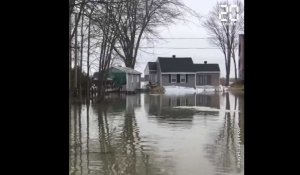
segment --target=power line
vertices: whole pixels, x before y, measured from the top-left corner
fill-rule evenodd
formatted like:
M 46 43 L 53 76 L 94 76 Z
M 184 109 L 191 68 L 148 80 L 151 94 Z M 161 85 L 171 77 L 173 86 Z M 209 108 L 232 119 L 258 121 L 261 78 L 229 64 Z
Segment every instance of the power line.
M 145 49 L 151 49 L 149 48 L 156 49 L 221 49 L 219 48 L 183 48 L 177 47 L 179 48 L 173 47 L 140 47 L 138 48 Z
M 178 40 L 183 39 L 181 40 L 190 39 L 214 39 L 211 37 L 205 37 L 201 38 L 149 38 L 150 39 L 166 39 L 170 40 L 175 39 L 177 40 L 178 39 Z

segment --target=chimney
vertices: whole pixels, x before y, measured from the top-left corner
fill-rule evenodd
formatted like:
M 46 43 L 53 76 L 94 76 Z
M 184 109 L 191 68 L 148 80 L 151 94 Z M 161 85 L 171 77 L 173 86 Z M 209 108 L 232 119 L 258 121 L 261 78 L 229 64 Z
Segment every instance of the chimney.
M 172 58 L 176 58 L 176 55 L 172 55 Z
M 204 61 L 204 64 L 207 64 L 207 61 Z

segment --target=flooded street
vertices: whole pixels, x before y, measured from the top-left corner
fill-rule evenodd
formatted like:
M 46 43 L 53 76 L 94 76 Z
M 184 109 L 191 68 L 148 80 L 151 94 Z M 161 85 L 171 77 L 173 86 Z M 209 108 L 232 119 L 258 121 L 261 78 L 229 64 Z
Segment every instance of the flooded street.
M 151 95 L 143 94 L 127 95 L 110 94 L 104 104 L 89 103 L 91 104 L 72 104 L 71 108 L 70 131 L 70 166 L 69 170 L 71 175 L 146 175 L 239 175 L 244 174 L 244 95 L 235 95 L 230 93 L 205 95 L 201 94 L 193 94 L 177 96 L 171 95 Z

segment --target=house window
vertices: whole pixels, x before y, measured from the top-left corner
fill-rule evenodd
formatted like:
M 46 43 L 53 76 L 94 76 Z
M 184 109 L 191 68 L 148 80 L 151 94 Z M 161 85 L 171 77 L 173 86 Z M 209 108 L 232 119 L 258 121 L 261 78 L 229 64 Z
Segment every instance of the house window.
M 203 85 L 203 76 L 201 75 L 199 75 L 199 84 L 202 85 Z
M 202 85 L 210 85 L 211 83 L 211 76 L 209 75 L 199 75 L 199 84 Z
M 203 77 L 203 85 L 207 85 L 207 76 L 205 74 Z
M 177 83 L 177 75 L 176 74 L 172 74 L 171 77 L 171 83 Z
M 139 76 L 137 76 L 137 84 L 139 81 Z
M 131 82 L 133 83 L 134 81 L 134 77 L 133 79 L 134 75 L 130 76 L 132 77 L 131 81 L 132 80 Z
M 186 75 L 185 74 L 181 74 L 180 77 L 180 82 L 182 83 L 186 83 Z

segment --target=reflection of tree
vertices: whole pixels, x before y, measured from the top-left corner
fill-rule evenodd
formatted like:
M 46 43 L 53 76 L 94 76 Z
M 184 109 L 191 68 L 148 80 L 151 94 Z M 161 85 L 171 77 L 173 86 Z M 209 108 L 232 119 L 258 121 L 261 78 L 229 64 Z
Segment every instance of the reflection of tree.
M 76 133 L 77 121 L 76 123 L 77 117 L 77 104 L 73 105 L 73 115 L 71 115 L 71 119 L 70 134 L 71 132 L 70 141 L 70 174 L 72 175 L 76 173 L 76 169 L 77 161 L 76 162 L 77 157 L 76 140 Z
M 241 128 L 241 132 L 240 130 L 241 134 L 240 133 L 241 137 L 241 143 L 244 144 L 244 98 L 242 94 L 240 97 L 239 95 L 239 106 L 238 104 L 239 108 L 239 127 Z
M 143 146 L 142 139 L 139 135 L 139 129 L 136 118 L 135 108 L 140 106 L 140 95 L 131 95 L 118 101 L 115 97 L 109 99 L 100 104 L 93 104 L 93 112 L 97 115 L 89 115 L 90 105 L 86 103 L 86 119 L 82 117 L 82 106 L 73 106 L 70 126 L 72 139 L 71 138 L 70 167 L 70 174 L 102 174 L 106 175 L 111 174 L 128 174 L 132 175 L 147 174 L 147 175 L 158 174 L 161 165 L 157 165 L 157 161 L 153 161 L 156 156 L 154 149 L 152 150 L 151 145 Z M 90 126 L 96 126 L 96 133 L 90 131 Z M 116 113 L 113 111 L 123 109 L 124 109 L 123 114 Z M 110 105 L 117 103 L 118 107 L 113 109 Z M 91 134 L 94 139 L 89 139 Z M 86 135 L 80 136 L 86 131 Z M 86 140 L 81 139 L 86 136 Z M 86 120 L 86 126 L 84 122 Z
M 218 173 L 219 172 L 224 172 L 229 173 L 234 171 L 239 172 L 243 171 L 242 170 L 240 166 L 240 157 L 237 157 L 240 153 L 238 140 L 240 132 L 239 133 L 239 128 L 236 124 L 236 120 L 235 113 L 231 116 L 231 112 L 225 112 L 224 121 L 224 123 L 214 143 L 206 146 L 206 151 L 207 149 L 209 159 L 214 163 L 217 168 Z M 227 110 L 230 110 L 230 102 L 229 95 L 230 94 L 226 93 L 226 103 L 225 105 Z M 236 109 L 237 103 L 237 98 L 235 95 L 234 105 L 234 109 Z
M 72 175 L 76 173 L 77 171 L 82 172 L 82 142 L 81 144 L 82 139 L 81 130 L 81 104 L 79 104 L 75 103 L 74 105 L 73 103 L 73 115 L 70 116 L 71 122 L 70 130 L 71 134 L 70 151 L 71 151 L 70 154 L 71 165 L 70 170 L 71 170 L 70 174 Z M 77 167 L 79 167 L 79 171 L 78 169 Z M 73 152 L 74 154 L 71 153 Z M 79 158 L 79 163 L 78 161 Z
M 139 130 L 137 124 L 134 108 L 140 105 L 140 96 L 126 96 L 126 103 L 119 103 L 125 106 L 118 106 L 126 109 L 124 113 L 124 121 L 119 131 L 114 131 L 108 121 L 109 116 L 108 113 L 110 107 L 106 101 L 104 106 L 104 104 L 97 107 L 99 133 L 100 153 L 99 159 L 103 165 L 102 170 L 102 174 L 129 174 L 127 175 L 149 174 L 146 172 L 150 169 L 149 160 L 149 156 L 144 152 L 143 148 L 139 143 L 141 142 L 141 138 L 139 136 Z M 109 99 L 113 101 L 113 99 Z
M 86 147 L 87 163 L 87 171 L 88 175 L 90 173 L 89 166 L 90 166 L 89 161 L 89 111 L 90 105 L 91 104 L 87 103 L 87 111 L 86 116 L 87 120 L 86 133 L 87 131 L 86 137 L 87 141 L 86 139 Z

